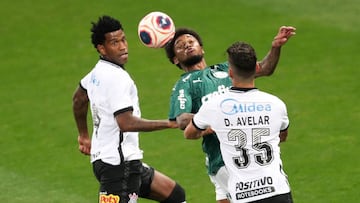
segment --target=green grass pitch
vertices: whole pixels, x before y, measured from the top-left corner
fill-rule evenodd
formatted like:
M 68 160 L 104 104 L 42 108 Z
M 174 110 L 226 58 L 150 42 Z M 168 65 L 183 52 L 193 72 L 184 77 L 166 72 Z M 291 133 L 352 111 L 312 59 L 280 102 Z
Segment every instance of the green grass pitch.
M 176 1 L 162 0 L 150 2 L 125 0 L 121 1 L 68 0 L 50 1 L 41 0 L 33 1 L 5 1 L 0 2 L 0 79 L 0 158 L 0 202 L 19 203 L 97 203 L 98 184 L 93 175 L 89 158 L 77 152 L 77 133 L 71 110 L 73 92 L 81 77 L 92 68 L 98 57 L 90 42 L 90 21 L 96 21 L 99 15 L 107 14 L 120 19 L 124 26 L 129 44 L 130 57 L 126 67 L 136 82 L 138 88 L 143 117 L 151 119 L 167 118 L 169 97 L 172 86 L 182 72 L 168 62 L 163 50 L 146 48 L 137 38 L 137 25 L 142 16 L 151 11 L 164 11 L 170 15 L 178 27 L 186 26 L 197 30 L 203 38 L 208 65 L 226 60 L 225 48 L 236 40 L 250 42 L 255 48 L 260 59 L 269 51 L 271 41 L 281 24 L 297 26 L 297 34 L 282 49 L 281 58 L 274 76 L 258 79 L 256 84 L 259 88 L 277 95 L 287 103 L 291 124 L 287 143 L 281 144 L 284 166 L 289 178 L 295 203 L 357 202 L 360 179 L 359 149 L 360 117 L 360 81 L 360 64 L 357 58 L 360 53 L 360 23 L 358 15 L 360 8 L 357 0 L 334 0 L 325 2 L 320 0 L 268 1 L 222 0 L 190 0 Z M 205 172 L 203 155 L 199 141 L 185 140 L 180 130 L 165 130 L 156 132 L 140 134 L 141 146 L 145 153 L 144 161 L 178 181 L 186 189 L 188 203 L 203 203 L 214 202 L 214 190 Z M 141 199 L 138 203 L 147 203 L 151 201 Z

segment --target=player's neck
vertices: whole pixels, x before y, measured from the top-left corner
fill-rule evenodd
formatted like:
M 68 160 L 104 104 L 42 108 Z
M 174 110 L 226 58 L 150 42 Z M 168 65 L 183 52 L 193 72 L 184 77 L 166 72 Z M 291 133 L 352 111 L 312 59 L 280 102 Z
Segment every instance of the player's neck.
M 233 79 L 232 84 L 233 87 L 242 88 L 255 88 L 255 82 L 254 80 L 250 81 L 234 81 Z
M 196 70 L 201 70 L 205 69 L 207 65 L 206 64 L 205 58 L 204 60 L 203 58 L 200 62 L 191 66 L 182 67 L 184 68 L 182 69 L 186 72 L 190 72 Z

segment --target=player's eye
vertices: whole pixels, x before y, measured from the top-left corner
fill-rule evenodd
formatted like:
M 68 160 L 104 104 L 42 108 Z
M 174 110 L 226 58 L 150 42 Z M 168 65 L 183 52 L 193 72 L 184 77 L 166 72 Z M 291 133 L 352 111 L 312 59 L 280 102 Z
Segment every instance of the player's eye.
M 111 45 L 115 45 L 114 46 L 118 44 L 119 41 L 117 40 L 113 40 L 112 42 L 111 40 Z
M 185 43 L 178 43 L 175 47 L 175 49 L 180 50 L 185 49 Z

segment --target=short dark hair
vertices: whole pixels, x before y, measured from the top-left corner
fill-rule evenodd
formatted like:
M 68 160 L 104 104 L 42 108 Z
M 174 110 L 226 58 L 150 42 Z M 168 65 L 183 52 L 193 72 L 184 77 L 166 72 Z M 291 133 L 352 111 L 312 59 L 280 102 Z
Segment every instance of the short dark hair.
M 99 17 L 98 21 L 95 23 L 96 22 L 91 22 L 92 26 L 91 30 L 92 34 L 91 35 L 91 39 L 92 43 L 95 48 L 98 46 L 96 45 L 103 44 L 105 41 L 105 34 L 111 32 L 119 30 L 123 30 L 123 28 L 120 22 L 116 19 L 106 15 Z
M 185 34 L 188 34 L 193 36 L 198 41 L 200 46 L 203 46 L 202 40 L 198 33 L 193 30 L 192 30 L 188 28 L 177 28 L 175 32 L 174 37 L 166 44 L 165 49 L 167 57 L 172 64 L 174 64 L 173 59 L 175 56 L 174 47 L 176 39 Z M 179 64 L 178 66 L 180 67 Z
M 234 66 L 236 74 L 238 74 L 245 77 L 249 77 L 251 75 L 255 73 L 257 60 L 256 53 L 253 47 L 249 44 L 245 42 L 235 42 L 227 49 L 228 57 L 230 65 Z

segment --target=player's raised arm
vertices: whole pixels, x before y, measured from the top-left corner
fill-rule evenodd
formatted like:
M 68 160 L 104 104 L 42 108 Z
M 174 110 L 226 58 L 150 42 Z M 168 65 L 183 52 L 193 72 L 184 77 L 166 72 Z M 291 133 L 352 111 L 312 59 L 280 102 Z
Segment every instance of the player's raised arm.
M 260 66 L 260 69 L 257 69 L 256 73 L 256 77 L 272 75 L 278 63 L 280 56 L 281 48 L 288 40 L 290 38 L 294 35 L 295 35 L 296 28 L 291 26 L 281 26 L 277 34 L 274 38 L 272 42 L 272 46 L 270 50 L 267 54 L 262 60 L 262 61 L 258 62 Z

